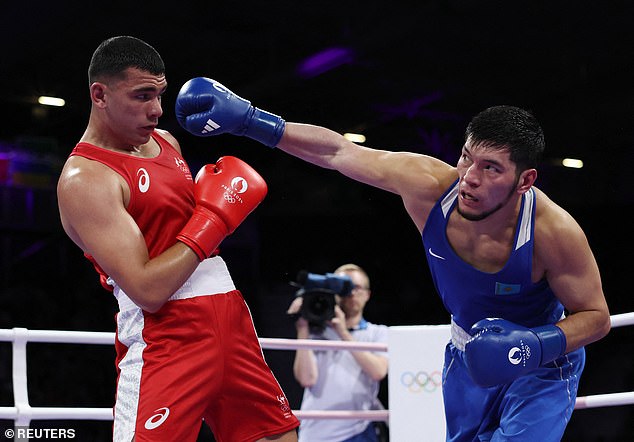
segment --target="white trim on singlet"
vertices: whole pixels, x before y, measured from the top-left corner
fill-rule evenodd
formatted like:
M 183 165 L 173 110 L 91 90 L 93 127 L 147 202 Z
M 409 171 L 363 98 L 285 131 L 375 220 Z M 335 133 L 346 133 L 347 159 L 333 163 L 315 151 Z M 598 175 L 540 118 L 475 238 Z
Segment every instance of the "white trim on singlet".
M 519 228 L 517 242 L 515 246 L 515 251 L 528 242 L 531 238 L 533 218 L 532 217 L 533 207 L 535 203 L 535 191 L 531 188 L 523 195 L 524 201 L 524 206 Z M 447 218 L 449 212 L 458 194 L 458 183 L 454 187 L 443 199 L 440 203 L 444 218 Z
M 441 207 L 444 217 L 447 218 L 449 212 L 452 206 L 454 201 L 458 194 L 458 183 L 456 183 L 454 187 L 443 199 L 441 203 Z
M 219 255 L 202 261 L 186 282 L 167 300 L 169 301 L 192 298 L 200 296 L 205 296 L 228 292 L 236 289 L 225 263 Z M 119 311 L 123 312 L 139 308 L 115 282 L 113 292 L 119 304 Z
M 524 204 L 521 222 L 518 231 L 518 236 L 515 250 L 517 250 L 529 241 L 531 238 L 533 218 L 532 217 L 533 207 L 535 203 L 535 194 L 534 189 L 530 188 L 524 195 Z
M 465 350 L 465 346 L 468 341 L 472 338 L 467 332 L 454 322 L 453 317 L 451 319 L 451 340 L 453 344 L 458 350 L 463 351 Z

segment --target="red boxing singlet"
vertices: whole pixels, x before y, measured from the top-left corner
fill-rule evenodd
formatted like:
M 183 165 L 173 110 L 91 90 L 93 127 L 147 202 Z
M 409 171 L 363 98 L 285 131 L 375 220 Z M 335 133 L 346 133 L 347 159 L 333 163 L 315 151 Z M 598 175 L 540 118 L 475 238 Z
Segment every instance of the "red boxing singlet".
M 193 191 L 193 180 L 188 165 L 178 151 L 155 131 L 151 137 L 160 145 L 160 154 L 152 158 L 142 158 L 106 149 L 84 142 L 79 142 L 70 154 L 97 161 L 111 168 L 124 178 L 130 190 L 130 198 L 127 210 L 136 222 L 144 236 L 151 259 L 176 243 L 176 236 L 191 216 L 195 203 Z M 100 276 L 101 285 L 111 292 L 112 286 L 108 284 L 108 276 L 91 256 L 86 254 Z M 175 168 L 180 173 L 172 173 Z
M 126 181 L 130 190 L 130 199 L 127 210 L 135 221 L 143 234 L 151 257 L 152 259 L 177 242 L 176 236 L 192 215 L 195 204 L 193 189 L 193 180 L 188 165 L 180 154 L 162 137 L 155 131 L 151 136 L 160 146 L 159 156 L 152 158 L 142 158 L 101 148 L 88 143 L 79 142 L 70 155 L 76 155 L 100 162 L 120 174 Z M 178 169 L 181 173 L 173 173 L 174 169 Z

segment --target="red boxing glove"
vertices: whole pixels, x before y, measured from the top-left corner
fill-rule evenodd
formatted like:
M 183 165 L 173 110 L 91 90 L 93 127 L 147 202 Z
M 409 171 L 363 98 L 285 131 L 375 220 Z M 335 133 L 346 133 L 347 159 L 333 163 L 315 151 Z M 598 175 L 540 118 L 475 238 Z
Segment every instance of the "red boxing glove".
M 201 261 L 210 256 L 225 237 L 233 232 L 260 203 L 267 194 L 267 185 L 263 178 L 246 163 L 235 157 L 227 156 L 219 159 L 216 164 L 206 165 L 199 171 L 195 179 L 194 190 L 196 206 L 190 219 L 177 236 L 177 239 L 192 248 Z

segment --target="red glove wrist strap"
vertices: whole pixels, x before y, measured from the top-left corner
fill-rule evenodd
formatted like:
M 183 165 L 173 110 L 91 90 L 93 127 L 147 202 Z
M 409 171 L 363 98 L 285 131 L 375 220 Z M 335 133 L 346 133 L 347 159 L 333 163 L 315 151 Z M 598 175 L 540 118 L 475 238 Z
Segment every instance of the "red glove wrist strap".
M 176 238 L 180 241 L 184 243 L 196 253 L 201 261 L 211 256 L 222 241 L 229 233 L 225 223 L 216 214 L 202 206 L 196 206 L 191 217 Z

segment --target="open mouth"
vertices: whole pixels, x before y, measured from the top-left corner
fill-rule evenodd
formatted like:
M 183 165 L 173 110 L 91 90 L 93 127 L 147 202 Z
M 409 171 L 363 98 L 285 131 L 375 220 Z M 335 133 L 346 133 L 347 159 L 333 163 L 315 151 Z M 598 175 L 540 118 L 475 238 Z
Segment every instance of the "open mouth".
M 469 193 L 465 192 L 466 191 L 461 191 L 460 194 L 462 199 L 466 201 L 478 202 L 479 201 L 478 198 L 475 197 Z

